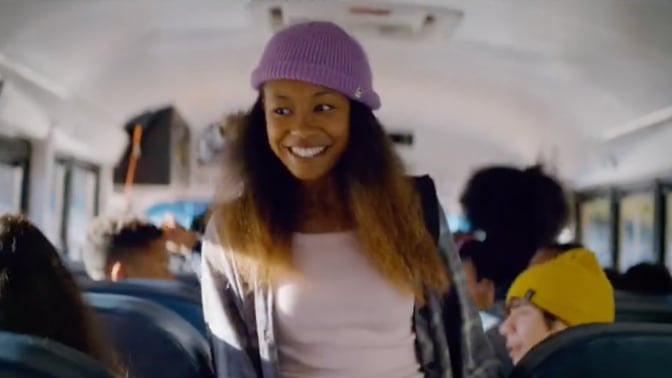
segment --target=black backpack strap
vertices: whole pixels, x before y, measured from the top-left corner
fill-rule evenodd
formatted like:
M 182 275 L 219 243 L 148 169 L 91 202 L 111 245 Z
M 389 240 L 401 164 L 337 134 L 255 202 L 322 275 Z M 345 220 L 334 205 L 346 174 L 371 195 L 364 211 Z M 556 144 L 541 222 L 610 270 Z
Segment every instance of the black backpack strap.
M 446 335 L 450 352 L 451 368 L 454 378 L 461 378 L 463 374 L 462 347 L 462 321 L 461 306 L 457 292 L 455 289 L 449 291 L 443 300 L 443 319 L 446 330 Z M 439 203 L 434 182 L 430 176 L 426 175 L 423 176 L 413 177 L 414 183 L 420 196 L 425 225 L 438 247 L 440 234 Z
M 438 242 L 440 233 L 439 206 L 439 203 L 434 182 L 429 175 L 425 175 L 421 176 L 413 177 L 414 183 L 420 196 L 423 215 L 425 222 L 425 226 L 438 246 Z

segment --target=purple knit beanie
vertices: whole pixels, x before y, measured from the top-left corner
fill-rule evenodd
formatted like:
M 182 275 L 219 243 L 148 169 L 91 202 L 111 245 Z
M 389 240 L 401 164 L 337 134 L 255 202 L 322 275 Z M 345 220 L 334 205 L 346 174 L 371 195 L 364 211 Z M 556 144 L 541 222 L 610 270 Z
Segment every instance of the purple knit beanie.
M 373 110 L 380 109 L 381 103 L 378 94 L 373 90 L 371 69 L 366 54 L 360 44 L 340 27 L 330 22 L 307 22 L 288 27 L 275 34 L 267 44 L 258 66 L 252 74 L 251 84 L 258 91 L 266 81 L 285 79 L 302 81 L 332 89 L 355 101 L 361 102 Z

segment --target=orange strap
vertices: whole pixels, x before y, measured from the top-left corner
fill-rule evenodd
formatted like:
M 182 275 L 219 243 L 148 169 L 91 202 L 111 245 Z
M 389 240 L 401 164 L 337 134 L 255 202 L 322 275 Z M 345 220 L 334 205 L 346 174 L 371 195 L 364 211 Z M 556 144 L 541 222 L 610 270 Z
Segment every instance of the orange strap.
M 132 143 L 130 153 L 129 160 L 125 182 L 125 195 L 127 203 L 130 204 L 130 197 L 131 191 L 133 184 L 137 166 L 138 159 L 140 158 L 142 133 L 142 127 L 140 124 L 136 124 L 133 130 L 132 139 Z

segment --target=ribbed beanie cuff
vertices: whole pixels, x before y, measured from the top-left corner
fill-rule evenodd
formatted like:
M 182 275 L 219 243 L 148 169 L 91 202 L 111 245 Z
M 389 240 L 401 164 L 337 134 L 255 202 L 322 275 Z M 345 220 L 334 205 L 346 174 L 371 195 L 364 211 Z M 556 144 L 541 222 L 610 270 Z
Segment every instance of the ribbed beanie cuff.
M 332 89 L 355 101 L 361 102 L 373 110 L 379 109 L 381 105 L 380 99 L 372 86 L 372 75 L 367 56 L 360 44 L 337 25 L 327 22 L 310 22 L 291 26 L 275 34 L 267 44 L 259 64 L 252 74 L 251 81 L 252 87 L 258 90 L 268 81 L 285 79 L 302 81 Z

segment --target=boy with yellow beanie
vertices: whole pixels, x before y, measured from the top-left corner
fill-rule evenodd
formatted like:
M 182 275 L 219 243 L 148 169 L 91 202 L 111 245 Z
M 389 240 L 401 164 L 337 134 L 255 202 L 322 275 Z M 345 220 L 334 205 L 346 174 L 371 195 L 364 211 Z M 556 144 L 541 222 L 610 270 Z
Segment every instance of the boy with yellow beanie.
M 531 349 L 549 336 L 570 327 L 590 323 L 609 323 L 614 321 L 615 311 L 613 288 L 600 266 L 594 254 L 586 249 L 578 248 L 563 253 L 549 261 L 532 266 L 518 276 L 507 293 L 507 317 L 500 327 L 500 332 L 506 339 L 506 346 L 514 364 L 518 363 Z

